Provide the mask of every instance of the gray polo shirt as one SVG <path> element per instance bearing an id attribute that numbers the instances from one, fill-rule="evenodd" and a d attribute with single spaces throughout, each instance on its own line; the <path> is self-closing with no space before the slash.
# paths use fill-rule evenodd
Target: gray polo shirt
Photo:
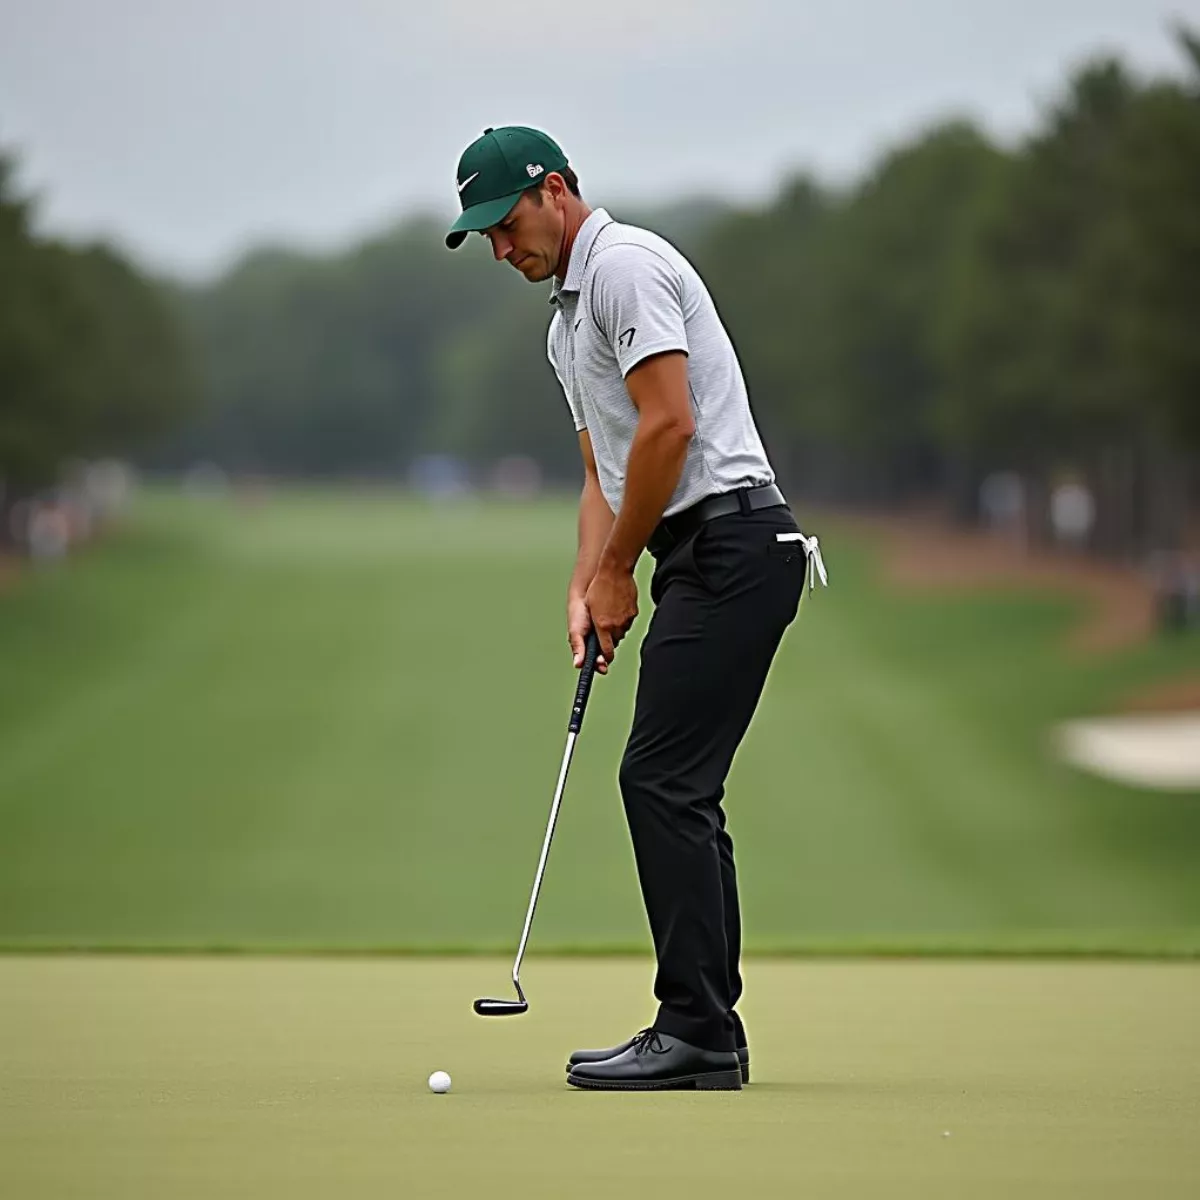
<path id="1" fill-rule="evenodd" d="M 563 282 L 555 280 L 550 300 L 555 309 L 548 333 L 548 356 L 563 389 L 578 431 L 588 429 L 602 490 L 613 512 L 620 510 L 625 486 L 626 464 L 639 417 L 623 382 L 629 371 L 649 355 L 674 350 L 686 352 L 695 432 L 689 444 L 680 481 L 664 512 L 668 516 L 712 494 L 774 482 L 774 476 L 756 427 L 736 353 L 702 279 L 682 254 L 655 233 L 615 221 L 601 208 L 591 212 L 576 236 Z"/>

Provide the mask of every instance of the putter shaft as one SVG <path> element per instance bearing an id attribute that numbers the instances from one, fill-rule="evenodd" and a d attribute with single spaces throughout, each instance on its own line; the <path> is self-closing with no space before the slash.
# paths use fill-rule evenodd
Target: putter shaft
<path id="1" fill-rule="evenodd" d="M 518 995 L 522 995 L 519 982 L 519 972 L 531 928 L 559 809 L 578 732 L 573 730 L 568 733 L 566 745 L 533 886 L 524 926 L 513 967 L 512 978 Z"/>
<path id="2" fill-rule="evenodd" d="M 568 725 L 568 735 L 522 933 L 512 971 L 512 979 L 519 1001 L 476 1000 L 475 1011 L 481 1015 L 499 1015 L 510 1012 L 524 1012 L 528 1007 L 519 979 L 520 968 L 528 941 L 566 781 L 575 745 L 583 720 L 600 650 L 598 635 L 592 630 L 588 635 L 584 658 Z"/>

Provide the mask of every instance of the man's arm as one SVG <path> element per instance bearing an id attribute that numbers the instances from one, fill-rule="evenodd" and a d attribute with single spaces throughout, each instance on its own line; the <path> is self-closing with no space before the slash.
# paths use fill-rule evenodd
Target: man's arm
<path id="1" fill-rule="evenodd" d="M 679 482 L 694 428 L 687 373 L 687 356 L 681 352 L 667 352 L 643 360 L 626 376 L 626 387 L 639 414 L 638 424 L 627 461 L 625 489 L 621 509 L 612 527 L 599 562 L 599 571 L 630 574 Z"/>
<path id="2" fill-rule="evenodd" d="M 635 620 L 638 612 L 634 567 L 679 482 L 694 428 L 687 374 L 687 357 L 683 352 L 675 351 L 649 356 L 626 375 L 626 386 L 640 417 L 627 462 L 623 505 L 608 534 L 597 567 L 584 599 L 600 640 L 603 657 L 611 663 L 615 648 Z"/>
<path id="3" fill-rule="evenodd" d="M 568 588 L 567 605 L 569 638 L 576 667 L 582 666 L 587 635 L 593 625 L 584 599 L 594 576 L 615 519 L 601 489 L 589 433 L 585 429 L 578 432 L 585 473 L 578 518 L 578 553 Z M 607 671 L 607 663 L 600 662 L 597 669 L 602 673 Z"/>

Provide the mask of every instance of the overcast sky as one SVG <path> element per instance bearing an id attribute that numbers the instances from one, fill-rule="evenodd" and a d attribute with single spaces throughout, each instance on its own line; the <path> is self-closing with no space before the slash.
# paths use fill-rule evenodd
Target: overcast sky
<path id="1" fill-rule="evenodd" d="M 23 184 L 43 192 L 42 225 L 61 233 L 112 236 L 150 265 L 192 274 L 213 272 L 256 239 L 286 240 L 310 246 L 339 245 L 420 207 L 454 212 L 454 172 L 459 152 L 487 125 L 522 123 L 544 127 L 562 142 L 592 203 L 664 199 L 699 191 L 746 199 L 767 196 L 787 172 L 804 166 L 831 180 L 855 174 L 883 146 L 952 111 L 972 115 L 999 137 L 1012 138 L 1029 128 L 1071 67 L 1095 52 L 1118 52 L 1135 70 L 1179 72 L 1183 67 L 1169 28 L 1174 17 L 1200 28 L 1200 0 L 661 0 L 424 0 L 0 0 L 0 144 L 20 153 Z"/>

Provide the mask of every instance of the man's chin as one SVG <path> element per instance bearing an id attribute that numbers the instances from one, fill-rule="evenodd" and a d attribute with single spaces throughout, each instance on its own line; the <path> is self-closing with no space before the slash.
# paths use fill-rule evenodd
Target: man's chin
<path id="1" fill-rule="evenodd" d="M 543 264 L 532 262 L 527 262 L 516 268 L 526 279 L 529 282 L 538 283 L 543 282 L 548 278 L 550 273 L 544 269 Z"/>

